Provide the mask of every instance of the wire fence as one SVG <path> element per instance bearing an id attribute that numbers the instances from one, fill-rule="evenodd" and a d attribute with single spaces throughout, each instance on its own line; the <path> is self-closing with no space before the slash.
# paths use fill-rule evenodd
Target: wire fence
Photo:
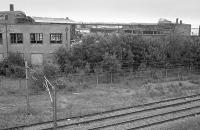
<path id="1" fill-rule="evenodd" d="M 200 74 L 199 70 L 198 72 L 195 68 L 176 68 L 171 69 L 159 69 L 141 70 L 133 72 L 129 71 L 130 72 L 125 71 L 119 72 L 106 72 L 94 74 L 94 73 L 75 74 L 72 74 L 68 75 L 65 79 L 72 82 L 83 83 L 94 84 L 99 85 L 97 84 L 102 84 L 119 83 L 127 80 L 136 80 L 140 79 L 142 80 L 146 80 L 150 79 L 153 82 L 164 82 L 172 80 L 183 80 L 185 79 L 192 74 Z"/>
<path id="2" fill-rule="evenodd" d="M 123 82 L 129 80 L 148 80 L 152 82 L 166 82 L 172 80 L 183 80 L 187 78 L 192 75 L 196 74 L 196 75 L 200 74 L 200 68 L 198 64 L 190 64 L 186 65 L 181 64 L 165 65 L 156 63 L 153 67 L 151 67 L 144 65 L 129 64 L 128 66 L 120 69 L 121 70 L 115 71 L 106 71 L 88 72 L 82 71 L 78 73 L 59 73 L 55 75 L 52 76 L 52 77 L 48 75 L 47 77 L 52 79 L 53 83 L 60 88 L 64 88 L 68 86 L 68 84 L 66 83 L 72 82 L 80 84 L 84 84 L 85 83 L 90 85 L 109 84 L 113 84 Z M 10 93 L 24 92 L 25 88 L 25 79 L 9 79 L 1 76 L 0 81 L 0 88 L 4 88 L 8 90 L 10 89 Z M 37 73 L 42 71 L 41 69 L 37 70 L 31 69 L 29 69 L 29 86 L 34 89 L 37 89 L 36 92 L 42 91 L 46 89 L 43 83 L 45 81 L 43 76 L 42 73 Z M 107 65 L 107 67 L 112 67 L 109 65 Z M 138 69 L 135 69 L 135 65 L 136 67 Z"/>

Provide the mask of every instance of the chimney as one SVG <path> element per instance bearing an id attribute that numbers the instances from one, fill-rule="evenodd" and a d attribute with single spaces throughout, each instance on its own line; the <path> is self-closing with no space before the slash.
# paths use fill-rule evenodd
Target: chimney
<path id="1" fill-rule="evenodd" d="M 179 19 L 177 17 L 176 19 L 176 24 L 180 23 L 179 22 Z"/>
<path id="2" fill-rule="evenodd" d="M 14 5 L 12 4 L 10 4 L 10 11 L 14 11 Z"/>
<path id="3" fill-rule="evenodd" d="M 182 24 L 182 20 L 180 20 L 180 24 Z"/>

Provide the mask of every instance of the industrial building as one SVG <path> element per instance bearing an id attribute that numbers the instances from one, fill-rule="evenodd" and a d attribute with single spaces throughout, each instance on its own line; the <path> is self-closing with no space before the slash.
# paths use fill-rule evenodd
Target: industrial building
<path id="1" fill-rule="evenodd" d="M 46 62 L 51 62 L 51 57 L 53 52 L 60 47 L 64 47 L 67 48 L 69 47 L 70 39 L 70 25 L 65 23 L 59 23 L 41 22 L 37 22 L 32 18 L 26 15 L 24 12 L 20 11 L 14 11 L 14 6 L 10 4 L 10 11 L 0 11 L 0 58 L 1 60 L 8 55 L 9 52 L 17 52 L 21 54 L 29 63 L 37 65 L 41 65 L 45 63 Z"/>
<path id="2" fill-rule="evenodd" d="M 10 11 L 0 11 L 0 58 L 1 60 L 7 56 L 9 52 L 17 52 L 21 54 L 28 62 L 34 65 L 42 65 L 45 63 L 52 62 L 52 54 L 60 47 L 70 48 L 70 42 L 74 41 L 77 37 L 77 34 L 98 33 L 107 33 L 105 34 L 114 33 L 129 33 L 135 35 L 154 36 L 158 36 L 174 34 L 181 35 L 190 36 L 191 32 L 191 24 L 184 24 L 181 19 L 180 22 L 177 18 L 174 23 L 165 19 L 160 19 L 158 23 L 129 23 L 131 24 L 123 23 L 90 23 L 76 22 L 68 18 L 56 18 L 36 17 L 32 17 L 26 16 L 25 12 L 19 11 L 15 11 L 13 3 L 10 6 Z"/>
<path id="3" fill-rule="evenodd" d="M 178 18 L 177 18 L 175 23 L 174 21 L 174 23 L 165 19 L 159 19 L 158 23 L 77 23 L 76 26 L 77 31 L 81 32 L 82 33 L 107 33 L 107 34 L 115 32 L 129 33 L 135 35 L 166 35 L 173 34 L 189 36 L 191 33 L 191 24 L 184 24 L 181 19 L 180 22 Z"/>

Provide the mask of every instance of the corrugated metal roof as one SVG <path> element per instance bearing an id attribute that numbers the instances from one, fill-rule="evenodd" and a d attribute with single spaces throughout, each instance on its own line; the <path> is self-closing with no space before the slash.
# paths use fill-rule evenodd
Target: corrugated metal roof
<path id="1" fill-rule="evenodd" d="M 70 19 L 61 18 L 57 18 L 43 17 L 31 17 L 36 21 L 34 22 L 45 23 L 74 23 L 74 21 Z"/>

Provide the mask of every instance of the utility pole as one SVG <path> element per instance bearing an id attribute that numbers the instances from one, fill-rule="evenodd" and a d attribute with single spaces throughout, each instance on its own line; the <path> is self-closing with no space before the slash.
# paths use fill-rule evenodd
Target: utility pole
<path id="1" fill-rule="evenodd" d="M 28 76 L 28 64 L 26 60 L 25 62 L 26 76 L 26 95 L 27 109 L 27 113 L 29 116 L 30 112 L 30 107 L 29 96 L 29 92 L 28 79 L 29 79 Z"/>
<path id="2" fill-rule="evenodd" d="M 9 53 L 8 46 L 8 30 L 7 23 L 5 23 L 6 33 L 6 53 L 8 58 L 8 51 Z"/>

